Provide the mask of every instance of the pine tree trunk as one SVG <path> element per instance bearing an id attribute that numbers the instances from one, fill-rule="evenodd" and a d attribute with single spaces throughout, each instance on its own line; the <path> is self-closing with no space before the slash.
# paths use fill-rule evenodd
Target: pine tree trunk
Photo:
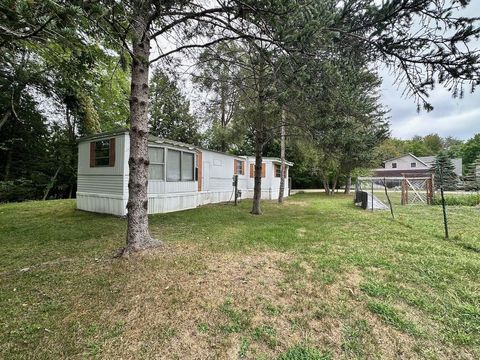
<path id="1" fill-rule="evenodd" d="M 344 192 L 346 194 L 350 194 L 351 185 L 352 181 L 352 176 L 350 172 L 347 176 L 347 179 Z"/>
<path id="2" fill-rule="evenodd" d="M 257 129 L 255 140 L 255 151 L 254 184 L 254 189 L 253 202 L 252 207 L 251 214 L 256 215 L 262 215 L 260 202 L 261 200 L 261 193 L 262 165 L 263 145 L 263 141 L 262 137 Z"/>
<path id="3" fill-rule="evenodd" d="M 286 168 L 285 159 L 285 111 L 286 110 L 282 109 L 282 115 L 281 136 L 281 152 L 280 150 L 281 165 L 280 186 L 278 199 L 278 203 L 282 204 L 284 199 L 285 177 Z"/>
<path id="4" fill-rule="evenodd" d="M 134 33 L 131 84 L 130 111 L 130 144 L 129 171 L 129 196 L 127 204 L 127 245 L 122 251 L 122 255 L 127 257 L 130 253 L 161 245 L 159 241 L 152 239 L 149 232 L 148 215 L 148 195 L 147 191 L 148 185 L 148 93 L 150 42 L 146 25 L 146 11 L 143 15 L 141 9 L 137 9 L 138 14 L 132 23 Z"/>

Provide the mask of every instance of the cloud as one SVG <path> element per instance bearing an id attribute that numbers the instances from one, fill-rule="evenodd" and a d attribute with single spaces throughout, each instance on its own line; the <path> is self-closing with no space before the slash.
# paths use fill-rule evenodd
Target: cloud
<path id="1" fill-rule="evenodd" d="M 394 137 L 405 139 L 410 138 L 415 135 L 426 135 L 432 133 L 437 133 L 442 136 L 452 136 L 461 139 L 467 139 L 471 137 L 476 133 L 480 132 L 480 94 L 478 91 L 472 94 L 468 92 L 462 99 L 453 97 L 445 88 L 440 87 L 431 92 L 429 100 L 434 107 L 433 111 L 428 113 L 424 111 L 417 113 L 417 107 L 414 99 L 402 97 L 402 88 L 398 89 L 393 86 L 393 77 L 385 72 L 383 75 L 382 96 L 381 100 L 384 105 L 391 109 L 390 116 L 392 135 Z"/>

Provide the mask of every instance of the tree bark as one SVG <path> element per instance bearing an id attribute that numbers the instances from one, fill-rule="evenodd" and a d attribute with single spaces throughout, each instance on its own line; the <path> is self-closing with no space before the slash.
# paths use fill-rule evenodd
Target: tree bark
<path id="1" fill-rule="evenodd" d="M 146 21 L 148 12 L 140 3 L 139 8 L 132 24 L 134 35 L 132 48 L 133 52 L 131 82 L 130 113 L 130 143 L 129 170 L 129 196 L 127 204 L 127 245 L 120 254 L 127 257 L 130 253 L 162 245 L 159 241 L 153 239 L 149 232 L 148 211 L 148 167 L 149 163 L 148 154 L 148 87 L 150 43 Z"/>
<path id="2" fill-rule="evenodd" d="M 330 195 L 329 178 L 324 175 L 323 176 L 323 180 L 324 190 L 327 195 Z"/>
<path id="3" fill-rule="evenodd" d="M 334 195 L 335 193 L 335 192 L 337 185 L 338 178 L 336 175 L 333 180 L 332 188 L 331 189 L 331 194 L 329 195 Z"/>
<path id="4" fill-rule="evenodd" d="M 60 170 L 62 168 L 59 166 L 50 181 L 47 185 L 44 195 L 42 199 L 43 200 L 45 201 L 47 198 L 49 194 L 49 193 L 53 186 Z"/>
<path id="5" fill-rule="evenodd" d="M 281 135 L 281 147 L 280 151 L 281 165 L 280 184 L 278 200 L 278 203 L 282 204 L 284 199 L 285 177 L 286 168 L 285 159 L 285 109 L 282 109 L 282 114 Z"/>
<path id="6" fill-rule="evenodd" d="M 4 114 L 2 117 L 2 119 L 0 121 L 0 131 L 1 129 L 5 124 L 10 116 L 12 112 L 11 109 L 8 109 Z"/>
<path id="7" fill-rule="evenodd" d="M 346 194 L 350 194 L 351 185 L 352 177 L 351 173 L 348 173 L 347 178 L 347 179 L 344 192 Z"/>
<path id="8" fill-rule="evenodd" d="M 257 129 L 255 139 L 255 151 L 254 184 L 254 189 L 253 202 L 252 207 L 251 214 L 256 215 L 262 215 L 260 200 L 261 202 L 261 194 L 262 166 L 263 144 L 263 139 L 261 135 Z"/>
<path id="9" fill-rule="evenodd" d="M 9 151 L 8 149 L 4 173 L 4 181 L 8 181 L 10 177 L 10 172 L 12 160 L 12 155 L 13 153 L 11 148 Z"/>

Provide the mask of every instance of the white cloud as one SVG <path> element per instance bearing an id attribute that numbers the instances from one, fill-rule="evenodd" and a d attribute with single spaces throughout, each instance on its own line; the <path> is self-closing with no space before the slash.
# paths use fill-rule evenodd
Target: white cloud
<path id="1" fill-rule="evenodd" d="M 401 138 L 410 138 L 415 135 L 426 135 L 432 133 L 437 133 L 442 136 L 454 136 L 461 139 L 466 139 L 471 137 L 476 133 L 480 133 L 480 107 L 478 108 L 442 116 L 436 116 L 432 113 L 428 114 L 419 114 L 407 118 L 401 122 L 396 122 L 392 121 L 392 135 Z"/>

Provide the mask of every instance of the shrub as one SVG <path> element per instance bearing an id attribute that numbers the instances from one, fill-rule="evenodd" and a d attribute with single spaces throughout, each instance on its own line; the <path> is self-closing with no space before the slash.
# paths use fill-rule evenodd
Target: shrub
<path id="1" fill-rule="evenodd" d="M 445 198 L 445 203 L 446 205 L 455 206 L 476 206 L 480 204 L 480 194 L 466 194 L 464 195 L 446 195 Z M 442 196 L 438 195 L 434 198 L 433 204 L 436 205 L 441 205 L 441 197 Z"/>
<path id="2" fill-rule="evenodd" d="M 39 186 L 32 181 L 27 179 L 17 179 L 13 181 L 0 181 L 0 203 L 7 202 L 18 202 L 28 200 L 38 199 L 41 198 L 42 190 Z"/>

